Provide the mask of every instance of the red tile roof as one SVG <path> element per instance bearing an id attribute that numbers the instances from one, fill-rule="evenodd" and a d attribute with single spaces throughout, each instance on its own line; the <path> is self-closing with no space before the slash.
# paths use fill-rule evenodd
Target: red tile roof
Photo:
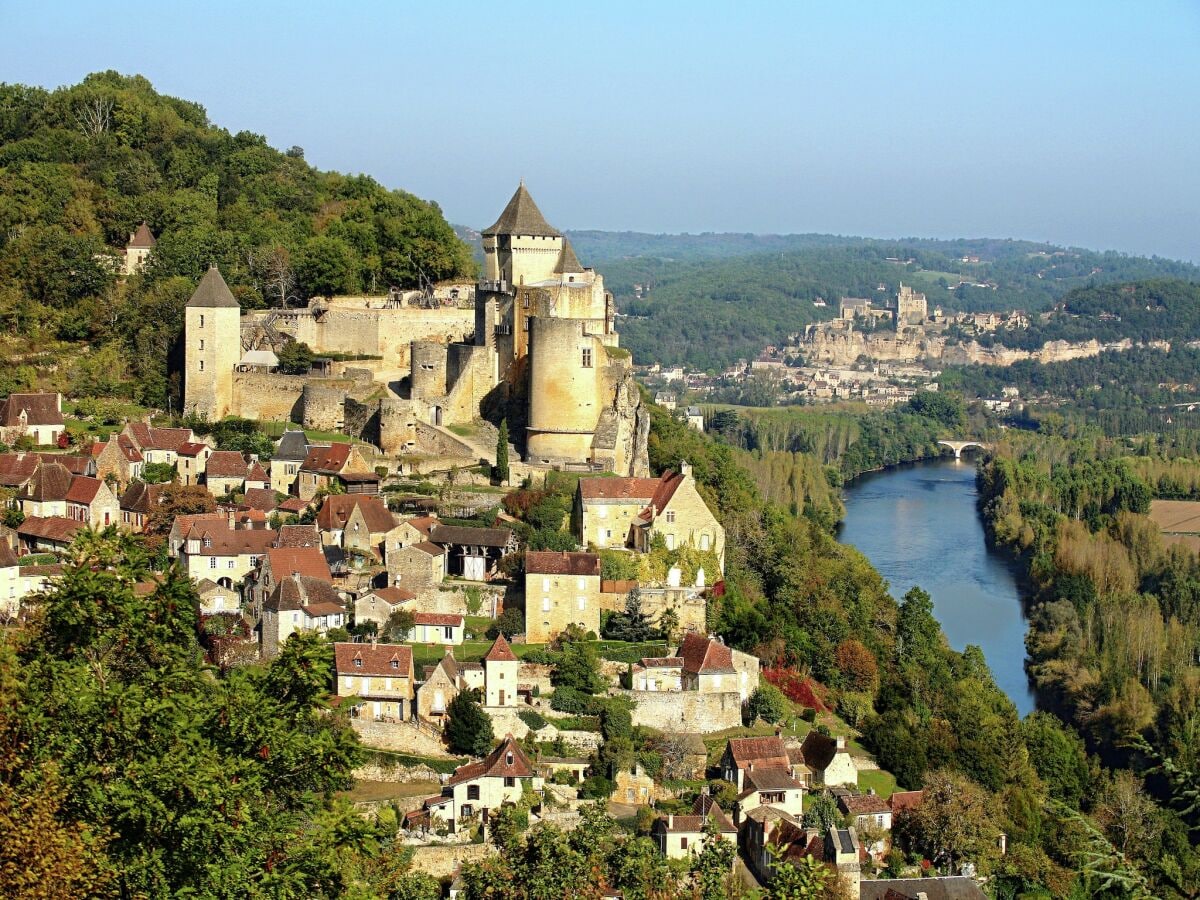
<path id="1" fill-rule="evenodd" d="M 413 517 L 406 522 L 426 537 L 430 535 L 433 527 L 438 524 L 438 520 L 435 516 L 426 516 Z"/>
<path id="2" fill-rule="evenodd" d="M 395 520 L 385 503 L 377 497 L 354 494 L 326 495 L 317 517 L 317 525 L 323 531 L 343 530 L 355 508 L 359 508 L 370 533 L 374 534 L 390 531 L 395 525 Z"/>
<path id="3" fill-rule="evenodd" d="M 30 479 L 36 471 L 40 461 L 38 455 L 31 453 L 5 453 L 0 455 L 0 486 L 11 487 L 19 487 Z"/>
<path id="4" fill-rule="evenodd" d="M 60 501 L 66 499 L 73 477 L 68 469 L 60 464 L 41 462 L 34 475 L 22 490 L 19 496 L 36 502 Z"/>
<path id="5" fill-rule="evenodd" d="M 732 661 L 732 653 L 729 647 L 711 638 L 703 637 L 696 633 L 688 632 L 680 646 L 678 653 L 684 660 L 684 671 L 695 674 L 731 674 L 735 672 Z"/>
<path id="6" fill-rule="evenodd" d="M 143 450 L 150 449 L 172 451 L 178 453 L 181 446 L 194 440 L 194 434 L 190 428 L 166 428 L 154 427 L 141 423 L 129 423 L 126 428 L 136 444 Z"/>
<path id="7" fill-rule="evenodd" d="M 272 573 L 277 581 L 281 581 L 285 578 L 296 573 L 326 580 L 332 580 L 332 576 L 327 562 L 321 550 L 315 547 L 273 547 L 266 552 Z"/>
<path id="8" fill-rule="evenodd" d="M 69 543 L 79 531 L 83 530 L 87 527 L 85 523 L 63 517 L 48 517 L 28 516 L 16 530 L 21 537 L 47 540 L 56 543 Z"/>
<path id="9" fill-rule="evenodd" d="M 610 477 L 594 477 L 579 479 L 579 490 L 584 500 L 599 499 L 611 499 L 647 502 L 654 496 L 660 480 L 656 478 Z"/>
<path id="10" fill-rule="evenodd" d="M 269 488 L 248 488 L 245 492 L 242 507 L 259 510 L 266 512 L 274 512 L 278 506 L 275 490 Z"/>
<path id="11" fill-rule="evenodd" d="M 19 426 L 21 422 L 20 416 L 23 411 L 26 416 L 26 425 L 62 425 L 64 421 L 60 406 L 60 398 L 58 394 L 37 393 L 12 393 L 0 403 L 0 425 L 11 427 Z"/>
<path id="12" fill-rule="evenodd" d="M 601 569 L 599 556 L 593 553 L 560 551 L 527 551 L 525 561 L 527 574 L 552 574 L 599 577 Z"/>
<path id="13" fill-rule="evenodd" d="M 394 644 L 375 644 L 338 642 L 334 644 L 336 670 L 338 674 L 396 677 L 408 676 L 412 669 L 412 651 L 409 646 Z M 361 661 L 360 667 L 353 664 L 356 659 Z M 392 668 L 392 661 L 398 662 L 398 667 Z"/>
<path id="14" fill-rule="evenodd" d="M 345 465 L 349 457 L 351 447 L 349 443 L 339 442 L 331 445 L 312 447 L 301 466 L 302 471 L 316 472 L 326 474 L 339 474 Z"/>
<path id="15" fill-rule="evenodd" d="M 890 808 L 896 813 L 913 809 L 921 804 L 923 797 L 923 791 L 898 791 L 893 793 L 888 801 Z"/>
<path id="16" fill-rule="evenodd" d="M 431 556 L 440 556 L 445 554 L 445 549 L 428 541 L 423 541 L 418 543 L 411 545 L 414 549 L 418 549 Z"/>
<path id="17" fill-rule="evenodd" d="M 275 544 L 277 548 L 286 548 L 321 547 L 320 535 L 313 524 L 303 525 L 281 525 Z"/>
<path id="18" fill-rule="evenodd" d="M 177 456 L 193 457 L 197 457 L 204 451 L 210 449 L 207 444 L 187 441 L 179 445 L 177 452 Z"/>
<path id="19" fill-rule="evenodd" d="M 37 458 L 43 462 L 52 462 L 63 466 L 74 475 L 87 475 L 92 465 L 91 457 L 87 455 L 72 454 L 38 453 Z"/>
<path id="20" fill-rule="evenodd" d="M 184 552 L 188 552 L 186 541 L 194 539 L 200 541 L 200 549 L 193 555 L 202 556 L 236 556 L 243 555 L 264 556 L 275 542 L 276 534 L 273 530 L 265 528 L 246 528 L 230 529 L 227 520 L 222 519 L 205 519 L 195 522 L 185 534 Z"/>
<path id="21" fill-rule="evenodd" d="M 528 758 L 510 733 L 499 746 L 482 761 L 459 767 L 447 782 L 447 786 L 452 786 L 482 777 L 533 777 L 534 769 Z"/>
<path id="22" fill-rule="evenodd" d="M 296 497 L 291 497 L 280 504 L 278 509 L 293 513 L 302 513 L 311 503 Z"/>
<path id="23" fill-rule="evenodd" d="M 103 483 L 98 479 L 85 476 L 76 476 L 71 483 L 65 499 L 69 502 L 90 506 L 95 499 Z"/>
<path id="24" fill-rule="evenodd" d="M 246 475 L 246 480 L 251 481 L 256 481 L 269 483 L 269 477 L 259 461 L 256 460 L 251 463 L 249 470 Z"/>
<path id="25" fill-rule="evenodd" d="M 413 612 L 414 623 L 418 625 L 462 627 L 464 620 L 462 615 L 425 612 Z"/>
<path id="26" fill-rule="evenodd" d="M 780 737 L 736 738 L 728 740 L 727 751 L 738 768 L 743 768 L 752 763 L 756 766 L 770 767 L 774 766 L 786 769 L 789 765 L 789 758 L 785 745 Z"/>
<path id="27" fill-rule="evenodd" d="M 518 660 L 502 632 L 497 637 L 489 651 L 484 658 L 484 662 L 509 661 L 514 662 Z"/>
<path id="28" fill-rule="evenodd" d="M 398 587 L 383 587 L 370 590 L 367 594 L 376 596 L 390 605 L 395 605 L 404 602 L 410 601 L 416 598 L 416 594 Z"/>
<path id="29" fill-rule="evenodd" d="M 247 471 L 247 464 L 241 453 L 236 451 L 226 451 L 216 450 L 209 456 L 205 465 L 205 477 L 230 478 L 244 478 Z"/>
<path id="30" fill-rule="evenodd" d="M 303 609 L 311 615 L 326 615 L 346 612 L 345 608 L 333 585 L 328 579 L 313 577 L 306 575 L 288 575 L 279 579 L 277 584 L 264 604 L 264 608 L 275 611 L 293 611 Z"/>
<path id="31" fill-rule="evenodd" d="M 891 812 L 891 808 L 888 802 L 878 795 L 868 793 L 839 797 L 839 804 L 845 812 L 855 815 L 874 815 Z"/>

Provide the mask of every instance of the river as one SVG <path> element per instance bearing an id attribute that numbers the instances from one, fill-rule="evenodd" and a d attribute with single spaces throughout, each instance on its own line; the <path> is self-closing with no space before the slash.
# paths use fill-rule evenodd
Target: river
<path id="1" fill-rule="evenodd" d="M 1023 668 L 1025 623 L 1016 562 L 989 547 L 976 505 L 975 465 L 968 457 L 958 462 L 952 458 L 928 461 L 863 475 L 845 488 L 846 517 L 838 539 L 859 548 L 888 582 L 898 601 L 915 584 L 931 594 L 936 614 L 952 647 L 961 651 L 968 643 L 981 646 L 998 686 L 1012 699 L 1022 717 L 1034 709 L 1034 699 Z"/>

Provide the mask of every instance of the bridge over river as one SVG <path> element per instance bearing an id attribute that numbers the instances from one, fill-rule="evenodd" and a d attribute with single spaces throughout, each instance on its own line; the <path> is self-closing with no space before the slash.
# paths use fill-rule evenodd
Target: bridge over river
<path id="1" fill-rule="evenodd" d="M 992 450 L 992 445 L 977 441 L 969 440 L 960 441 L 946 440 L 938 440 L 938 445 L 947 447 L 953 451 L 956 459 L 960 459 L 963 452 L 971 449 L 988 450 Z"/>

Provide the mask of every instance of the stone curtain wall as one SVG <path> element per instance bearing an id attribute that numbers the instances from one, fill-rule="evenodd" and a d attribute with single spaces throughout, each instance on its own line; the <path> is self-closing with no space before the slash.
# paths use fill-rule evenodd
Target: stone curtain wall
<path id="1" fill-rule="evenodd" d="M 640 691 L 621 691 L 617 692 L 631 698 L 636 704 L 633 713 L 633 724 L 653 727 L 662 730 L 684 730 L 690 732 L 710 733 L 742 725 L 742 704 L 738 691 L 717 693 Z"/>

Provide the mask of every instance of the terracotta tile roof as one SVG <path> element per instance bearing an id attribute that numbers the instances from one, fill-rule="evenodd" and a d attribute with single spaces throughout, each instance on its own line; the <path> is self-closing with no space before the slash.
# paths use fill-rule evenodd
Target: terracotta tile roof
<path id="1" fill-rule="evenodd" d="M 19 561 L 16 554 L 6 542 L 0 542 L 0 568 L 8 568 L 19 565 Z"/>
<path id="2" fill-rule="evenodd" d="M 893 793 L 887 802 L 894 813 L 913 809 L 920 805 L 923 798 L 923 791 L 898 791 Z"/>
<path id="3" fill-rule="evenodd" d="M 312 447 L 301 466 L 302 471 L 315 472 L 322 474 L 339 474 L 349 458 L 351 444 L 340 442 L 331 445 L 317 446 Z"/>
<path id="4" fill-rule="evenodd" d="M 181 446 L 194 440 L 194 435 L 190 428 L 166 428 L 154 427 L 141 423 L 128 423 L 127 428 L 134 442 L 143 450 L 151 449 L 177 452 Z"/>
<path id="5" fill-rule="evenodd" d="M 64 421 L 61 411 L 59 395 L 44 393 L 12 393 L 0 403 L 0 425 L 13 427 L 21 425 L 21 412 L 25 413 L 27 425 L 62 425 Z"/>
<path id="6" fill-rule="evenodd" d="M 59 564 L 50 564 L 46 565 L 20 566 L 19 573 L 21 577 L 54 577 L 62 575 L 65 566 Z"/>
<path id="7" fill-rule="evenodd" d="M 37 470 L 40 460 L 36 454 L 28 453 L 5 453 L 0 455 L 0 486 L 11 487 L 19 487 L 29 480 Z"/>
<path id="8" fill-rule="evenodd" d="M 251 464 L 246 476 L 246 480 L 251 481 L 259 481 L 269 483 L 269 477 L 259 461 L 255 460 Z"/>
<path id="9" fill-rule="evenodd" d="M 21 537 L 41 539 L 57 543 L 69 543 L 79 531 L 83 530 L 87 527 L 85 523 L 63 517 L 48 517 L 28 516 L 16 530 Z"/>
<path id="10" fill-rule="evenodd" d="M 447 786 L 452 786 L 481 777 L 533 777 L 534 769 L 527 756 L 509 733 L 497 748 L 482 761 L 460 766 L 447 782 Z"/>
<path id="11" fill-rule="evenodd" d="M 319 607 L 323 604 L 334 604 L 337 608 L 336 612 L 344 612 L 345 608 L 330 580 L 306 575 L 289 575 L 280 578 L 264 604 L 264 609 L 275 611 L 292 611 Z"/>
<path id="12" fill-rule="evenodd" d="M 412 651 L 410 646 L 394 644 L 375 644 L 339 642 L 334 644 L 336 669 L 337 674 L 397 677 L 397 671 L 401 675 L 408 675 L 412 667 Z M 354 659 L 361 660 L 361 666 L 355 666 Z M 391 664 L 394 659 L 399 665 L 394 669 Z"/>
<path id="13" fill-rule="evenodd" d="M 505 637 L 502 633 L 498 635 L 488 653 L 484 658 L 484 662 L 509 661 L 518 661 Z"/>
<path id="14" fill-rule="evenodd" d="M 276 538 L 276 534 L 273 530 L 264 528 L 246 528 L 230 529 L 227 520 L 222 519 L 203 519 L 192 524 L 185 534 L 184 552 L 188 552 L 186 541 L 199 540 L 201 545 L 194 555 L 201 556 L 234 556 L 245 555 L 262 556 L 269 552 Z"/>
<path id="15" fill-rule="evenodd" d="M 383 533 L 391 530 L 395 525 L 395 519 L 383 501 L 376 497 L 357 494 L 327 495 L 318 513 L 316 521 L 319 528 L 323 531 L 343 530 L 355 508 L 359 508 L 371 534 Z"/>
<path id="16" fill-rule="evenodd" d="M 846 795 L 839 797 L 839 806 L 847 813 L 855 815 L 872 815 L 891 812 L 891 808 L 887 801 L 879 795 L 867 793 Z"/>
<path id="17" fill-rule="evenodd" d="M 313 600 L 310 595 L 308 602 L 304 603 L 302 608 L 306 615 L 312 618 L 322 617 L 347 613 L 345 606 L 340 600 Z M 313 594 L 310 589 L 309 594 Z"/>
<path id="18" fill-rule="evenodd" d="M 248 488 L 245 492 L 242 507 L 259 510 L 270 513 L 275 511 L 278 506 L 275 490 L 269 488 Z"/>
<path id="19" fill-rule="evenodd" d="M 584 500 L 595 499 L 606 499 L 627 500 L 639 502 L 647 502 L 654 497 L 660 480 L 655 478 L 611 477 L 593 477 L 579 479 L 579 490 Z"/>
<path id="20" fill-rule="evenodd" d="M 310 503 L 297 497 L 291 497 L 281 503 L 278 508 L 285 511 L 298 514 L 301 513 L 309 507 Z"/>
<path id="21" fill-rule="evenodd" d="M 738 768 L 744 768 L 753 763 L 757 767 L 777 767 L 786 768 L 789 764 L 788 754 L 781 737 L 734 738 L 728 741 L 727 751 Z"/>
<path id="22" fill-rule="evenodd" d="M 332 577 L 328 564 L 323 553 L 316 547 L 272 547 L 266 551 L 271 571 L 276 579 L 281 582 L 286 578 L 296 573 L 315 578 L 331 581 Z"/>
<path id="23" fill-rule="evenodd" d="M 709 794 L 699 794 L 693 804 L 692 811 L 693 815 L 710 817 L 715 820 L 721 833 L 737 833 L 737 828 L 729 817 L 715 800 Z"/>
<path id="24" fill-rule="evenodd" d="M 670 817 L 660 815 L 655 824 L 655 831 L 670 833 L 702 833 L 704 829 L 705 817 L 700 815 L 674 815 Z"/>
<path id="25" fill-rule="evenodd" d="M 18 495 L 22 498 L 37 502 L 64 501 L 68 493 L 73 477 L 67 468 L 57 463 L 40 463 L 34 475 Z"/>
<path id="26" fill-rule="evenodd" d="M 582 552 L 554 551 L 527 551 L 525 559 L 527 574 L 552 574 L 600 577 L 600 559 L 597 554 Z"/>
<path id="27" fill-rule="evenodd" d="M 189 457 L 197 457 L 205 450 L 210 449 L 207 444 L 199 443 L 190 441 L 186 441 L 180 444 L 176 452 L 178 456 Z"/>
<path id="28" fill-rule="evenodd" d="M 463 615 L 426 612 L 413 612 L 414 623 L 418 625 L 463 627 L 464 622 Z"/>
<path id="29" fill-rule="evenodd" d="M 216 450 L 210 455 L 205 465 L 205 477 L 230 478 L 244 478 L 247 471 L 247 464 L 241 453 L 236 451 L 226 451 Z"/>
<path id="30" fill-rule="evenodd" d="M 732 661 L 732 652 L 728 646 L 711 638 L 703 637 L 696 633 L 690 631 L 685 637 L 677 653 L 684 659 L 684 671 L 695 674 L 730 674 L 735 673 Z"/>
<path id="31" fill-rule="evenodd" d="M 495 223 L 483 231 L 482 235 L 523 235 L 547 237 L 562 237 L 561 233 L 549 225 L 522 181 Z"/>
<path id="32" fill-rule="evenodd" d="M 793 789 L 801 789 L 802 785 L 790 774 L 787 768 L 774 765 L 760 767 L 756 764 L 752 771 L 747 772 L 745 776 L 747 786 L 759 791 L 775 791 Z"/>
<path id="33" fill-rule="evenodd" d="M 499 548 L 506 547 L 512 539 L 512 530 L 505 528 L 479 528 L 447 525 L 436 523 L 430 529 L 429 538 L 431 542 L 442 544 L 468 545 Z"/>
<path id="34" fill-rule="evenodd" d="M 135 463 L 144 461 L 143 455 L 133 441 L 125 434 L 116 435 L 116 442 L 118 448 L 128 462 Z M 94 444 L 93 449 L 97 446 Z"/>
<path id="35" fill-rule="evenodd" d="M 37 453 L 37 457 L 42 462 L 52 462 L 63 466 L 74 475 L 88 475 L 92 465 L 91 456 L 78 454 L 67 454 Z"/>
<path id="36" fill-rule="evenodd" d="M 85 476 L 76 476 L 72 480 L 65 499 L 69 502 L 90 506 L 95 499 L 103 483 L 98 479 Z"/>
<path id="37" fill-rule="evenodd" d="M 408 519 L 405 523 L 411 526 L 428 538 L 434 526 L 438 524 L 437 517 L 425 515 Z"/>
<path id="38" fill-rule="evenodd" d="M 431 556 L 440 556 L 445 554 L 445 549 L 428 541 L 424 541 L 411 545 L 415 549 L 417 549 Z"/>
<path id="39" fill-rule="evenodd" d="M 391 586 L 372 589 L 363 596 L 374 595 L 390 605 L 396 605 L 400 603 L 410 601 L 416 598 L 416 594 L 398 587 L 389 587 Z"/>
<path id="40" fill-rule="evenodd" d="M 640 665 L 644 668 L 666 668 L 681 667 L 683 664 L 683 659 L 679 657 L 665 657 L 663 658 L 641 658 Z"/>

